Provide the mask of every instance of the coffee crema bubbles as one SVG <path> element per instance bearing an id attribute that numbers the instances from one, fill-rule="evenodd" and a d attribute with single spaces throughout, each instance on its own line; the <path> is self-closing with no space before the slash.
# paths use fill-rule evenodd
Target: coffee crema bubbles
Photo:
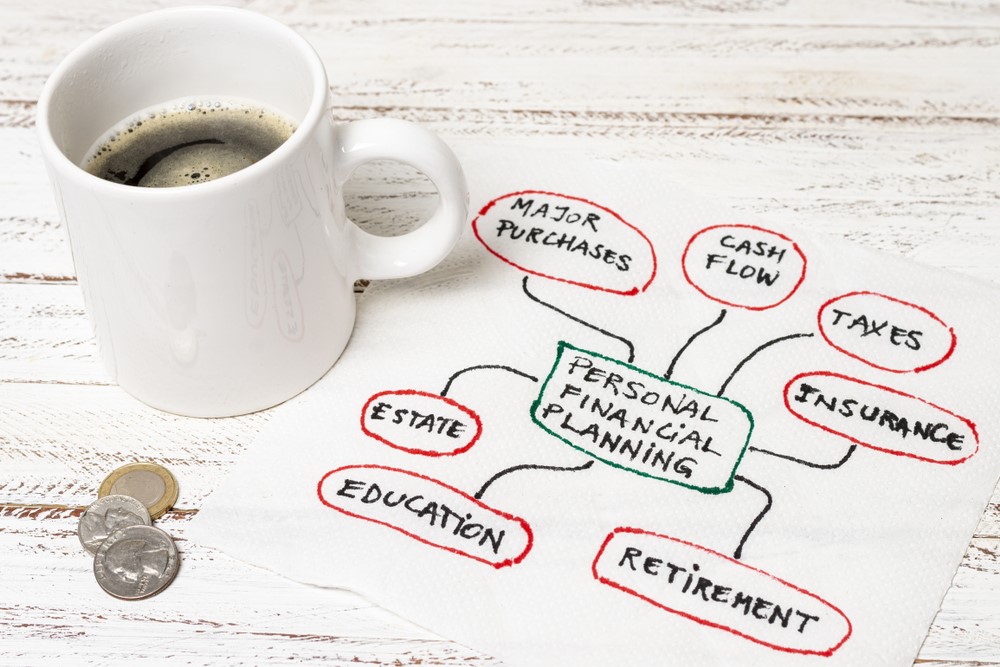
<path id="1" fill-rule="evenodd" d="M 137 113 L 118 123 L 95 143 L 82 166 L 86 171 L 107 181 L 133 186 L 157 188 L 186 186 L 218 179 L 252 165 L 275 150 L 291 136 L 297 126 L 284 115 L 258 103 L 230 99 L 206 100 L 185 100 L 176 101 Z"/>

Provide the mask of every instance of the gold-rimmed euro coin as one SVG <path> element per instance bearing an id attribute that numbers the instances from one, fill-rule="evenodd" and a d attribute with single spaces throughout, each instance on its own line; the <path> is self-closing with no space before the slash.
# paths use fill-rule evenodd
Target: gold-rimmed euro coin
<path id="1" fill-rule="evenodd" d="M 173 506 L 178 497 L 178 485 L 172 474 L 165 468 L 157 464 L 144 462 L 128 464 L 115 470 L 106 477 L 99 488 L 98 497 L 102 498 L 111 494 L 131 496 L 144 504 L 153 520 L 160 517 Z"/>

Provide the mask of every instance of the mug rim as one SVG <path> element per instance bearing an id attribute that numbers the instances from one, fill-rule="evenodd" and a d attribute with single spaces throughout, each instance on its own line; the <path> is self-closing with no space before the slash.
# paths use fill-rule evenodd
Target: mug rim
<path id="1" fill-rule="evenodd" d="M 127 193 L 131 196 L 153 199 L 167 197 L 173 198 L 207 194 L 237 185 L 242 181 L 253 178 L 300 148 L 324 115 L 328 90 L 326 72 L 319 55 L 307 40 L 289 26 L 262 14 L 241 8 L 205 5 L 196 5 L 163 9 L 137 15 L 114 24 L 89 37 L 65 56 L 48 77 L 39 96 L 36 113 L 36 127 L 44 157 L 51 167 L 85 187 L 120 195 Z M 204 15 L 209 13 L 236 16 L 243 20 L 252 21 L 282 36 L 295 46 L 311 73 L 313 84 L 312 96 L 305 114 L 287 140 L 266 156 L 251 165 L 216 180 L 182 186 L 157 188 L 137 187 L 109 181 L 92 174 L 66 156 L 52 135 L 49 122 L 51 100 L 66 76 L 70 74 L 81 58 L 137 29 L 156 24 L 168 15 Z"/>

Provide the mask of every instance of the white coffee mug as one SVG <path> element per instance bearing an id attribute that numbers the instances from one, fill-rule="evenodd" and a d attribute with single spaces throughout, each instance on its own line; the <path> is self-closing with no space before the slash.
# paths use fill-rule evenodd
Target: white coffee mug
<path id="1" fill-rule="evenodd" d="M 324 375 L 347 345 L 355 319 L 354 280 L 408 277 L 432 268 L 451 251 L 467 221 L 468 193 L 461 167 L 448 147 L 430 132 L 400 120 L 378 119 L 335 125 L 329 116 L 330 96 L 324 64 L 310 45 L 290 28 L 250 11 L 216 7 L 189 7 L 159 11 L 135 17 L 101 32 L 71 53 L 48 79 L 39 101 L 37 123 L 41 145 L 103 360 L 121 387 L 145 403 L 165 411 L 192 416 L 230 416 L 267 408 L 296 395 Z M 298 123 L 290 138 L 260 161 L 223 178 L 182 187 L 144 188 L 109 182 L 88 173 L 80 166 L 91 146 L 110 128 L 139 110 L 194 95 L 250 99 L 281 112 Z M 346 219 L 342 187 L 356 166 L 380 158 L 408 163 L 426 174 L 439 191 L 439 207 L 424 225 L 401 237 L 384 238 L 368 234 Z"/>

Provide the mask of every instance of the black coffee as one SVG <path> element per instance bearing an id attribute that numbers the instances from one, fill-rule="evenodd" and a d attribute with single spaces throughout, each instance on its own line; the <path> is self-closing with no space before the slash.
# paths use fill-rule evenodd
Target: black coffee
<path id="1" fill-rule="evenodd" d="M 269 154 L 289 138 L 295 128 L 294 124 L 281 114 L 260 105 L 229 101 L 185 101 L 173 103 L 157 109 L 140 113 L 115 127 L 97 144 L 83 166 L 90 173 L 112 182 L 141 187 L 178 187 L 218 179 L 251 165 Z"/>

